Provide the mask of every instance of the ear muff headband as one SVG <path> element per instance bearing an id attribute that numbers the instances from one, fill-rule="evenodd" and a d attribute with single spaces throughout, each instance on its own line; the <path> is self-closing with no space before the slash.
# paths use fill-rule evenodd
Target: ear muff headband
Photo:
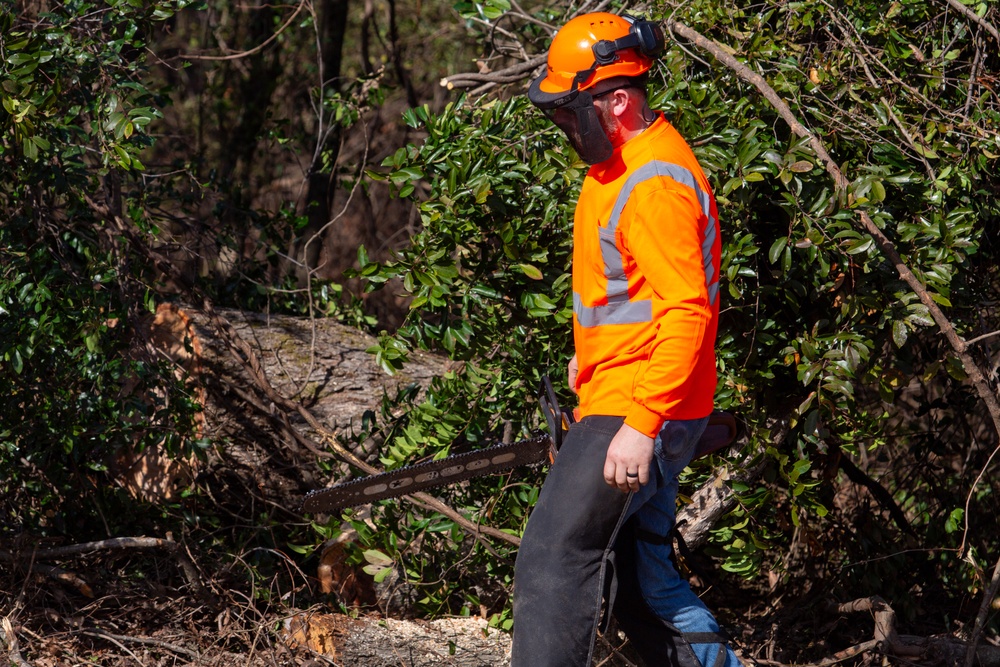
<path id="1" fill-rule="evenodd" d="M 602 40 L 591 46 L 595 57 L 595 66 L 606 65 L 613 63 L 618 59 L 617 52 L 626 49 L 637 49 L 643 56 L 654 58 L 664 51 L 665 41 L 662 27 L 657 23 L 625 16 L 632 23 L 629 32 L 626 36 L 613 40 Z"/>

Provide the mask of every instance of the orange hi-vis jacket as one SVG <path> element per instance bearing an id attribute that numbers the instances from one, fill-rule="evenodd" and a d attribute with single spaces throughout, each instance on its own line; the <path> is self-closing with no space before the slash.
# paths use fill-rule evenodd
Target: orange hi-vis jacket
<path id="1" fill-rule="evenodd" d="M 578 367 L 577 386 L 581 416 L 601 414 L 625 417 L 625 423 L 653 438 L 667 419 L 699 419 L 711 414 L 717 379 L 714 348 L 719 314 L 720 243 L 716 203 L 710 186 L 693 153 L 674 127 L 661 115 L 650 127 L 615 150 L 614 157 L 591 167 L 584 182 L 575 212 L 573 261 L 574 333 Z"/>

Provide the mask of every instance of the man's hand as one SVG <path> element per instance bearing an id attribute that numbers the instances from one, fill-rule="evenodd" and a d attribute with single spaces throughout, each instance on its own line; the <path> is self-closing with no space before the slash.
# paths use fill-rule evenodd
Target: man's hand
<path id="1" fill-rule="evenodd" d="M 570 389 L 575 393 L 577 393 L 576 388 L 576 381 L 578 373 L 578 363 L 577 356 L 574 354 L 568 364 L 567 370 L 568 372 L 568 384 Z"/>
<path id="2" fill-rule="evenodd" d="M 606 483 L 626 493 L 638 490 L 640 486 L 648 483 L 650 475 L 650 465 L 653 458 L 655 440 L 624 423 L 610 443 L 603 472 Z"/>

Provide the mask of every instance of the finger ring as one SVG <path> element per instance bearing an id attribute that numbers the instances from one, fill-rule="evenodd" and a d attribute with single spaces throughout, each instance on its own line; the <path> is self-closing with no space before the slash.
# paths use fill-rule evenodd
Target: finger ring
<path id="1" fill-rule="evenodd" d="M 638 473 L 626 472 L 626 477 L 631 478 L 636 478 L 638 477 Z"/>

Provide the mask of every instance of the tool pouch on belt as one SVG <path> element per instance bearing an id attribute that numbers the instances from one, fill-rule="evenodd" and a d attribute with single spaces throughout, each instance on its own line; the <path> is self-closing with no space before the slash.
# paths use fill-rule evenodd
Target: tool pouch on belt
<path id="1" fill-rule="evenodd" d="M 634 518 L 624 525 L 618 535 L 613 552 L 608 556 L 605 595 L 607 606 L 601 628 L 605 630 L 609 620 L 607 613 L 609 609 L 647 666 L 674 665 L 681 667 L 722 667 L 725 663 L 727 637 L 718 633 L 683 633 L 675 626 L 657 616 L 649 607 L 643 598 L 636 575 L 635 558 L 636 527 Z M 691 647 L 692 643 L 717 643 L 721 646 L 713 666 L 703 666 Z"/>

